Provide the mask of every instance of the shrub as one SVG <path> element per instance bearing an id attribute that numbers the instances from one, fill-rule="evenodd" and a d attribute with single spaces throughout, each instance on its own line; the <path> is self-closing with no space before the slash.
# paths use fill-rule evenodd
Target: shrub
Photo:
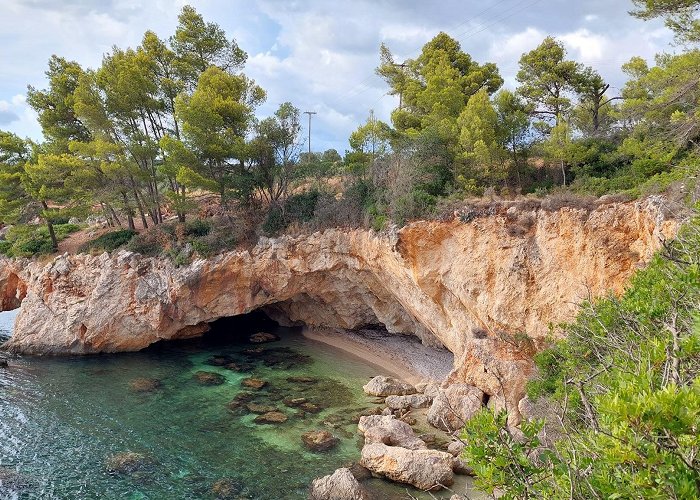
<path id="1" fill-rule="evenodd" d="M 263 231 L 269 235 L 275 235 L 287 228 L 291 223 L 305 223 L 310 222 L 313 218 L 320 195 L 319 190 L 313 190 L 289 196 L 282 206 L 276 205 L 272 206 L 262 227 Z"/>
<path id="2" fill-rule="evenodd" d="M 189 221 L 185 223 L 185 228 L 184 235 L 190 237 L 201 237 L 205 236 L 210 233 L 211 229 L 211 223 L 205 220 L 201 219 L 194 219 L 196 220 Z"/>
<path id="3" fill-rule="evenodd" d="M 88 252 L 92 251 L 99 252 L 104 251 L 111 252 L 122 246 L 127 244 L 132 238 L 138 234 L 136 231 L 127 229 L 125 230 L 120 230 L 107 233 L 100 236 L 84 244 L 80 249 L 81 252 Z"/>

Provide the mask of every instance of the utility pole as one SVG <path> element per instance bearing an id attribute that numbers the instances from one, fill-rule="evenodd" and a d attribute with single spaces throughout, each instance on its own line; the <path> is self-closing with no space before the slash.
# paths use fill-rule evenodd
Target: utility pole
<path id="1" fill-rule="evenodd" d="M 402 102 L 403 90 L 404 82 L 402 77 L 402 81 L 400 91 L 400 99 L 399 110 L 402 110 Z M 407 66 L 405 62 L 400 64 L 396 63 L 392 63 L 393 66 L 401 68 L 401 72 L 404 73 L 404 71 Z M 405 74 L 403 76 L 405 79 Z"/>
<path id="2" fill-rule="evenodd" d="M 311 150 L 311 121 L 312 115 L 318 114 L 317 113 L 317 112 L 310 111 L 306 111 L 303 113 L 308 115 L 308 146 L 309 158 L 310 160 Z"/>

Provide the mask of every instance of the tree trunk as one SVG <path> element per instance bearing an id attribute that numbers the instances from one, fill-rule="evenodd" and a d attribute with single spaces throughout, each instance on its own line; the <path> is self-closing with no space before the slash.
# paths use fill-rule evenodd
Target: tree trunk
<path id="1" fill-rule="evenodd" d="M 128 198 L 126 192 L 122 191 L 122 195 L 125 206 L 125 209 L 127 214 L 128 228 L 131 230 L 135 231 L 135 227 L 132 208 L 131 207 L 128 201 Z"/>
<path id="2" fill-rule="evenodd" d="M 54 252 L 58 251 L 58 243 L 54 228 L 50 218 L 45 215 L 47 227 L 51 240 L 52 244 L 52 248 Z M 42 205 L 45 211 L 50 210 L 46 202 L 42 201 Z"/>
<path id="3" fill-rule="evenodd" d="M 563 178 L 563 185 L 565 186 L 567 185 L 566 181 L 566 177 L 565 166 L 563 159 L 561 161 L 561 167 Z"/>

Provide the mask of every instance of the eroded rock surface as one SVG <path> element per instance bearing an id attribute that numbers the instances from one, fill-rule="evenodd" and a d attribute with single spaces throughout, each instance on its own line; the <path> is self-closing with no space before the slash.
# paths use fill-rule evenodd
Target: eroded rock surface
<path id="1" fill-rule="evenodd" d="M 282 322 L 346 329 L 381 323 L 393 334 L 416 334 L 425 344 L 444 346 L 455 354 L 455 367 L 447 382 L 471 384 L 489 396 L 502 393 L 506 406 L 515 411 L 533 367 L 531 358 L 549 332 L 548 325 L 571 319 L 581 298 L 622 290 L 632 273 L 650 259 L 662 239 L 674 236 L 678 223 L 665 218 L 662 199 L 654 198 L 642 202 L 606 204 L 592 211 L 568 207 L 555 210 L 526 206 L 497 208 L 491 215 L 415 223 L 380 235 L 366 230 L 328 230 L 308 235 L 263 239 L 251 250 L 232 252 L 178 267 L 167 259 L 148 258 L 121 250 L 117 254 L 60 256 L 50 262 L 0 259 L 0 310 L 22 307 L 8 349 L 31 354 L 81 354 L 138 350 L 163 339 L 183 339 L 203 334 L 211 321 L 261 308 Z M 512 336 L 526 332 L 528 341 Z"/>
<path id="2" fill-rule="evenodd" d="M 311 486 L 309 497 L 310 500 L 368 500 L 369 498 L 367 494 L 348 468 L 341 468 L 336 470 L 333 474 L 314 480 Z"/>
<path id="3" fill-rule="evenodd" d="M 381 443 L 391 446 L 398 446 L 409 449 L 426 449 L 426 443 L 416 436 L 412 428 L 406 423 L 397 419 L 392 415 L 372 415 L 360 417 L 358 429 L 364 436 L 366 444 Z"/>
<path id="4" fill-rule="evenodd" d="M 454 480 L 453 465 L 454 457 L 448 453 L 435 450 L 424 449 L 412 450 L 396 446 L 390 446 L 380 443 L 374 443 L 363 446 L 361 464 L 374 473 L 394 481 L 409 484 L 423 490 L 436 490 L 453 484 Z"/>

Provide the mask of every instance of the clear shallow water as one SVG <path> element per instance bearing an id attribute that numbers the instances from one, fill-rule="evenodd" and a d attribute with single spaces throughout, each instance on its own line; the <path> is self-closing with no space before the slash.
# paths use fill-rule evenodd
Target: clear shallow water
<path id="1" fill-rule="evenodd" d="M 378 374 L 377 368 L 325 345 L 305 339 L 296 330 L 277 328 L 282 341 L 263 345 L 263 353 L 245 353 L 252 345 L 235 340 L 243 334 L 257 331 L 249 325 L 219 325 L 214 335 L 193 342 L 165 343 L 140 353 L 72 358 L 25 358 L 10 360 L 11 367 L 0 372 L 0 498 L 216 499 L 211 486 L 225 478 L 237 493 L 231 498 L 282 499 L 306 498 L 309 481 L 358 459 L 361 443 L 351 417 L 373 404 L 360 389 L 369 377 Z M 231 410 L 227 405 L 237 394 L 247 391 L 240 382 L 251 375 L 267 381 L 269 385 L 256 393 L 252 401 L 276 407 L 290 418 L 283 424 L 262 426 L 253 422 L 255 415 L 242 408 Z M 109 457 L 122 452 L 137 452 L 148 458 L 148 465 L 134 474 L 109 474 L 104 463 Z M 308 452 L 301 443 L 302 432 L 326 428 L 342 440 L 336 449 L 323 453 Z M 405 488 L 376 480 L 369 481 L 379 498 L 408 498 Z M 215 355 L 226 355 L 236 362 L 251 364 L 252 372 L 240 373 L 208 364 Z M 298 409 L 284 406 L 283 398 L 302 397 L 325 408 L 322 412 L 300 414 Z M 162 388 L 148 393 L 135 392 L 129 385 L 138 376 L 159 379 Z M 199 369 L 223 375 L 226 383 L 216 386 L 201 386 L 193 376 Z M 295 376 L 312 377 L 315 383 L 286 380 Z M 1 315 L 0 329 L 9 327 L 6 315 Z M 413 490 L 412 496 L 430 499 Z"/>

